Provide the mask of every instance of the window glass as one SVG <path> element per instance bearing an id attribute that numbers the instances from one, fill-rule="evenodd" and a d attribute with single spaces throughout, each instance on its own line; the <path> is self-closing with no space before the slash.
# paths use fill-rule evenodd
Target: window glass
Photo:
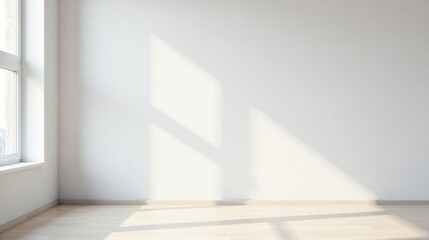
<path id="1" fill-rule="evenodd" d="M 0 50 L 12 54 L 17 55 L 17 38 L 18 22 L 17 15 L 18 17 L 17 4 L 18 0 L 0 0 Z"/>
<path id="2" fill-rule="evenodd" d="M 16 88 L 16 74 L 15 72 L 3 69 L 0 68 L 0 156 L 17 154 L 16 142 L 17 138 L 16 129 L 17 131 L 17 110 L 16 97 L 17 93 Z"/>

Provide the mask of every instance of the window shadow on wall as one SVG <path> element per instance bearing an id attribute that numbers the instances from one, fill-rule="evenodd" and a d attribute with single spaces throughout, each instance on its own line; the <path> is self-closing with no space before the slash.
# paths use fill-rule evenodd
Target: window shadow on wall
<path id="1" fill-rule="evenodd" d="M 332 5 L 278 2 L 263 4 L 257 1 L 246 3 L 238 1 L 228 5 L 195 3 L 191 6 L 167 2 L 151 5 L 142 16 L 149 38 L 154 37 L 216 81 L 221 93 L 221 153 L 212 159 L 220 164 L 225 198 L 249 198 L 252 192 L 262 195 L 270 180 L 263 186 L 254 175 L 255 166 L 265 166 L 264 181 L 272 174 L 273 182 L 278 181 L 279 188 L 271 191 L 273 199 L 308 198 L 314 184 L 322 184 L 314 194 L 315 199 L 323 195 L 330 199 L 399 199 L 403 196 L 413 195 L 415 199 L 426 199 L 428 192 L 423 190 L 427 177 L 423 170 L 427 148 L 424 140 L 429 134 L 424 125 L 429 115 L 424 105 L 425 92 L 429 87 L 422 76 L 427 75 L 427 71 L 418 66 L 407 63 L 405 59 L 424 59 L 416 49 L 398 49 L 422 37 L 426 39 L 428 35 L 422 33 L 417 17 L 410 15 L 405 22 L 396 25 L 379 19 L 377 9 L 383 12 L 383 18 L 389 19 L 398 14 L 405 14 L 399 6 L 392 7 L 387 13 L 374 4 L 374 12 L 365 12 L 365 6 L 336 2 Z M 410 25 L 416 26 L 406 38 L 400 32 Z M 423 12 L 415 6 L 409 9 L 421 17 Z M 401 53 L 402 61 L 392 55 L 393 48 Z M 322 174 L 312 171 L 314 165 L 322 168 Z M 171 91 L 182 95 L 180 88 L 172 87 Z M 281 190 L 279 186 L 287 184 L 289 190 Z M 411 78 L 403 78 L 407 74 L 411 74 L 410 69 L 414 69 Z M 406 189 L 422 189 L 411 194 Z M 260 136 L 255 136 L 258 127 L 253 124 L 259 124 Z M 392 41 L 392 37 L 400 37 L 400 42 Z M 266 135 L 267 131 L 273 131 L 271 136 Z M 278 155 L 270 155 L 273 150 Z M 414 178 L 408 177 L 412 171 Z M 297 189 L 300 185 L 307 189 Z M 195 112 L 188 115 L 199 115 Z"/>

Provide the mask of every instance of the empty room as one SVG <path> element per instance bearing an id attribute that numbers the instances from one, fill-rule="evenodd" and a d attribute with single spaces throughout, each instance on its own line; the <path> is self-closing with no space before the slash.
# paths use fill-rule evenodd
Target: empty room
<path id="1" fill-rule="evenodd" d="M 0 240 L 349 240 L 429 240 L 429 0 L 0 0 Z"/>

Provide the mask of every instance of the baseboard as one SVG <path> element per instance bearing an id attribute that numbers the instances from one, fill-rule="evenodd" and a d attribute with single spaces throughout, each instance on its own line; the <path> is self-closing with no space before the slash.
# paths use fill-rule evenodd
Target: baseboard
<path id="1" fill-rule="evenodd" d="M 143 200 L 139 201 L 117 200 L 82 200 L 84 199 L 74 200 L 63 199 L 58 201 L 60 205 L 429 205 L 429 200 L 374 200 L 376 201 L 368 200 L 323 200 L 319 201 L 317 200 L 311 201 L 305 200 L 301 201 L 279 200 L 221 200 L 217 201 L 209 200 Z"/>
<path id="2" fill-rule="evenodd" d="M 4 224 L 0 225 L 0 233 L 5 231 L 29 219 L 35 216 L 52 208 L 58 205 L 60 201 L 56 200 L 28 213 L 23 215 Z"/>

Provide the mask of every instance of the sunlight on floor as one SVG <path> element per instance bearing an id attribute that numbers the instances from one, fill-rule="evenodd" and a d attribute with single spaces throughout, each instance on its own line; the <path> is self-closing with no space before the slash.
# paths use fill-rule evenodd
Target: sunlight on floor
<path id="1" fill-rule="evenodd" d="M 167 240 L 168 239 L 420 239 L 429 237 L 427 232 L 400 218 L 390 214 L 381 207 L 373 206 L 263 206 L 250 205 L 252 206 L 145 206 L 135 212 L 120 225 L 119 230 L 110 234 L 107 239 L 111 240 L 118 239 L 135 239 L 142 238 Z"/>
<path id="2" fill-rule="evenodd" d="M 51 239 L 62 240 L 66 239 L 93 240 L 135 240 L 139 239 L 164 240 L 237 240 L 250 239 L 277 240 L 286 239 L 290 240 L 325 239 L 406 240 L 418 240 L 429 239 L 429 206 L 388 206 L 358 205 L 201 205 L 149 205 L 139 206 L 135 205 L 115 206 L 72 206 L 62 205 L 41 214 L 1 234 L 0 239 L 5 240 L 18 240 Z"/>

